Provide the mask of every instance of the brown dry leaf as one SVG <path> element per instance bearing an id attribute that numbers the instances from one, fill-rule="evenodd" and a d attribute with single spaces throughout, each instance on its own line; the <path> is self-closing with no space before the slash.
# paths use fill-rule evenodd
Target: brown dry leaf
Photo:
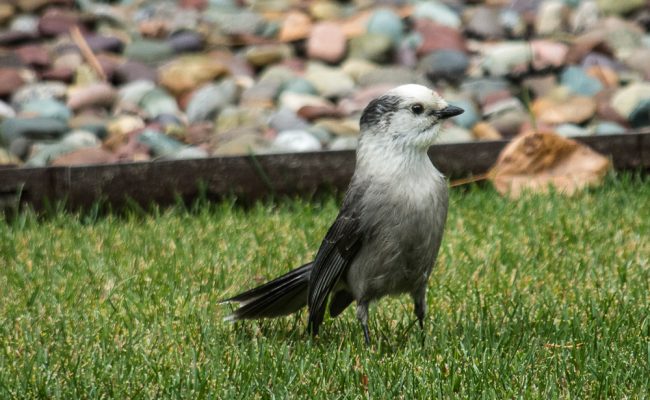
<path id="1" fill-rule="evenodd" d="M 531 132 L 514 138 L 503 150 L 489 175 L 497 191 L 512 198 L 516 198 L 525 190 L 537 192 L 546 192 L 550 184 L 560 192 L 571 195 L 588 186 L 600 184 L 603 178 L 610 167 L 610 161 L 605 157 L 582 144 L 550 132 Z"/>

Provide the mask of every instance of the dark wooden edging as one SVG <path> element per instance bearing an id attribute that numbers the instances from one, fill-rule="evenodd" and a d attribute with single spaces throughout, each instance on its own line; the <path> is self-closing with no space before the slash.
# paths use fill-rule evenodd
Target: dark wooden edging
<path id="1" fill-rule="evenodd" d="M 282 196 L 309 195 L 323 188 L 345 190 L 354 169 L 355 156 L 353 151 L 326 151 L 324 152 L 227 157 L 218 157 L 196 160 L 181 160 L 72 167 L 0 169 L 0 208 L 27 203 L 38 209 L 63 199 L 69 208 L 85 208 L 100 200 L 118 209 L 131 201 L 145 206 L 152 203 L 165 205 L 175 202 L 179 197 L 185 200 L 196 198 L 202 191 L 209 199 L 232 195 L 245 201 L 251 201 L 270 195 Z M 492 141 L 437 145 L 430 149 L 429 154 L 436 166 L 448 176 L 456 177 L 486 172 L 495 162 L 506 141 Z M 650 131 L 622 135 L 582 137 L 577 139 L 611 158 L 616 169 L 650 169 Z"/>

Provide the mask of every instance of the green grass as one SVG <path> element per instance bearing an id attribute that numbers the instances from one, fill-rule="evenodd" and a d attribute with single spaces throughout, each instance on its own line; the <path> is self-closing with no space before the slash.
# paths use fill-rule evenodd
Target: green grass
<path id="1" fill-rule="evenodd" d="M 424 345 L 417 325 L 409 330 L 414 318 L 409 296 L 385 299 L 370 309 L 374 348 L 367 349 L 351 308 L 336 319 L 326 319 L 320 337 L 312 340 L 304 333 L 305 316 L 232 324 L 221 322 L 228 309 L 216 304 L 218 300 L 310 260 L 337 211 L 338 201 L 331 198 L 320 202 L 286 201 L 244 209 L 231 204 L 207 205 L 188 211 L 178 207 L 143 216 L 135 213 L 126 216 L 58 213 L 41 219 L 28 212 L 0 222 L 0 398 L 277 398 L 553 398 L 647 398 L 650 391 L 650 183 L 647 178 L 627 175 L 608 178 L 606 185 L 569 199 L 556 194 L 526 197 L 515 202 L 501 198 L 489 187 L 452 191 L 449 219 L 439 261 L 430 281 L 428 318 Z"/>

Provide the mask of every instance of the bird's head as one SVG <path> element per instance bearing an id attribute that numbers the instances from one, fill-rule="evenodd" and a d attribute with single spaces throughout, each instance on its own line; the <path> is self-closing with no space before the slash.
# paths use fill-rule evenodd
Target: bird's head
<path id="1" fill-rule="evenodd" d="M 426 149 L 433 144 L 443 120 L 460 114 L 465 111 L 460 108 L 450 105 L 433 90 L 424 86 L 415 84 L 408 84 L 394 88 L 383 95 L 371 101 L 362 113 L 360 124 L 362 135 L 360 141 L 360 145 L 372 143 L 389 145 L 399 148 Z"/>

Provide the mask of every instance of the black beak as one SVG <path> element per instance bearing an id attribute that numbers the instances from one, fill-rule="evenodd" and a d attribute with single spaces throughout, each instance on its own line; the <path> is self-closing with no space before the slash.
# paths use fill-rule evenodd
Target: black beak
<path id="1" fill-rule="evenodd" d="M 445 108 L 441 110 L 435 111 L 436 112 L 432 113 L 440 119 L 445 119 L 456 116 L 461 114 L 465 111 L 464 110 L 460 108 L 455 106 L 450 105 Z"/>

